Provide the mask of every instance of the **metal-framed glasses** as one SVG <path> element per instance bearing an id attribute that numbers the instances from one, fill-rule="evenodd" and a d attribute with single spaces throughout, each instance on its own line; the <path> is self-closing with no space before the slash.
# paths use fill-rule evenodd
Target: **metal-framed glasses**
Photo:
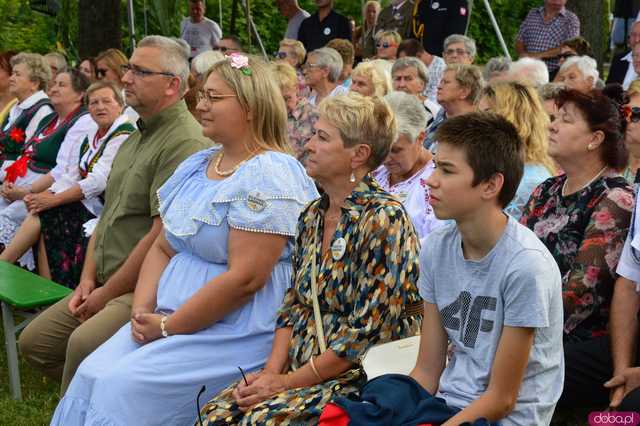
<path id="1" fill-rule="evenodd" d="M 444 51 L 444 54 L 447 56 L 451 56 L 455 54 L 459 56 L 463 56 L 468 54 L 468 52 L 466 50 L 462 49 L 448 49 Z"/>
<path id="2" fill-rule="evenodd" d="M 238 96 L 234 94 L 216 94 L 211 91 L 207 91 L 201 90 L 197 94 L 197 102 L 205 102 L 211 104 L 222 100 L 226 98 Z"/>
<path id="3" fill-rule="evenodd" d="M 163 71 L 156 71 L 146 70 L 131 64 L 126 64 L 119 66 L 123 74 L 129 72 L 130 70 L 135 77 L 144 78 L 150 76 L 156 75 L 160 75 L 170 77 L 177 77 L 174 73 Z"/>

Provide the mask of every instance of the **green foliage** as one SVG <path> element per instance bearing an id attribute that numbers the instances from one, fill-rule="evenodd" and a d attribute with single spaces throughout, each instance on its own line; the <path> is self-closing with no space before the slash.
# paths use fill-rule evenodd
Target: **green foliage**
<path id="1" fill-rule="evenodd" d="M 57 26 L 54 18 L 33 11 L 29 6 L 28 0 L 0 0 L 0 20 L 3 24 L 0 30 L 0 50 L 29 51 L 40 53 L 45 53 L 55 49 Z"/>
<path id="2" fill-rule="evenodd" d="M 515 42 L 520 25 L 530 10 L 543 4 L 543 0 L 523 0 L 519 1 L 507 0 L 493 0 L 490 2 L 493 13 L 500 28 L 506 45 L 510 52 L 512 58 L 516 58 L 515 47 Z M 500 43 L 491 23 L 490 18 L 482 0 L 475 0 L 473 6 L 470 24 L 468 31 L 468 35 L 476 40 L 478 51 L 477 63 L 484 63 L 492 57 L 499 56 L 504 56 Z"/>

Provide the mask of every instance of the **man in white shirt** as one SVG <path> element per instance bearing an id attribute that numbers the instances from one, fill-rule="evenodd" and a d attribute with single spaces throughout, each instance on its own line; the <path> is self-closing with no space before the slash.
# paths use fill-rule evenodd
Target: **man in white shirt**
<path id="1" fill-rule="evenodd" d="M 216 47 L 219 41 L 222 37 L 222 31 L 217 23 L 205 17 L 206 6 L 204 0 L 189 0 L 190 12 L 190 17 L 184 18 L 181 24 L 180 38 L 186 41 L 190 48 L 190 59 L 205 51 L 211 50 Z"/>
<path id="2" fill-rule="evenodd" d="M 287 19 L 287 28 L 284 37 L 286 39 L 298 40 L 298 32 L 302 21 L 311 15 L 305 10 L 299 7 L 297 0 L 276 0 L 276 5 L 282 16 Z"/>
<path id="3" fill-rule="evenodd" d="M 623 87 L 626 91 L 632 81 L 638 78 L 638 74 L 633 65 L 633 59 L 632 54 L 635 46 L 637 46 L 640 42 L 640 22 L 636 21 L 632 26 L 628 38 L 628 42 L 630 47 L 630 51 L 613 57 L 611 65 L 606 83 L 621 83 Z"/>

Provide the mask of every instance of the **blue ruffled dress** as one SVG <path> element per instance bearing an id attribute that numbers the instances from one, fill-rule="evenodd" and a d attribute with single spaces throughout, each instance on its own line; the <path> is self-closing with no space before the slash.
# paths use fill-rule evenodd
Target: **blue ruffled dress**
<path id="1" fill-rule="evenodd" d="M 238 365 L 249 371 L 261 368 L 270 354 L 277 311 L 291 282 L 293 238 L 288 242 L 266 285 L 246 304 L 210 327 L 190 335 L 175 335 L 143 345 L 138 344 L 131 338 L 130 322 L 82 362 L 52 419 L 51 425 L 174 425 L 191 424 L 197 414 L 196 397 L 202 385 L 207 385 L 200 401 L 206 401 L 239 377 Z M 220 148 L 216 147 L 196 154 L 184 161 L 158 192 L 160 211 L 167 239 L 176 253 L 164 270 L 158 286 L 157 311 L 173 312 L 214 277 L 227 270 L 227 243 L 230 228 L 294 237 L 299 214 L 307 203 L 318 197 L 315 186 L 298 161 L 289 155 L 273 152 L 261 153 L 244 164 L 231 176 L 219 182 L 206 177 L 207 166 Z"/>

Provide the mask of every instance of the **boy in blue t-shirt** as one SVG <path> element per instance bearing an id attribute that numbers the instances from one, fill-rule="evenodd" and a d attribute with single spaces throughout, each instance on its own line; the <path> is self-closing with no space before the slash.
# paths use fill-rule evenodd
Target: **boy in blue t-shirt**
<path id="1" fill-rule="evenodd" d="M 523 145 L 514 126 L 500 116 L 489 113 L 473 113 L 448 119 L 437 131 L 439 146 L 435 159 L 436 169 L 427 181 L 431 191 L 430 202 L 438 219 L 456 221 L 435 231 L 426 238 L 420 257 L 420 292 L 425 301 L 425 308 L 419 357 L 411 374 L 430 394 L 444 399 L 443 408 L 453 415 L 446 424 L 456 425 L 484 418 L 491 422 L 498 421 L 503 425 L 548 425 L 562 391 L 564 375 L 562 336 L 563 316 L 560 273 L 553 257 L 532 232 L 504 213 L 503 209 L 513 198 L 523 173 Z M 453 344 L 452 356 L 446 366 L 448 340 Z"/>

